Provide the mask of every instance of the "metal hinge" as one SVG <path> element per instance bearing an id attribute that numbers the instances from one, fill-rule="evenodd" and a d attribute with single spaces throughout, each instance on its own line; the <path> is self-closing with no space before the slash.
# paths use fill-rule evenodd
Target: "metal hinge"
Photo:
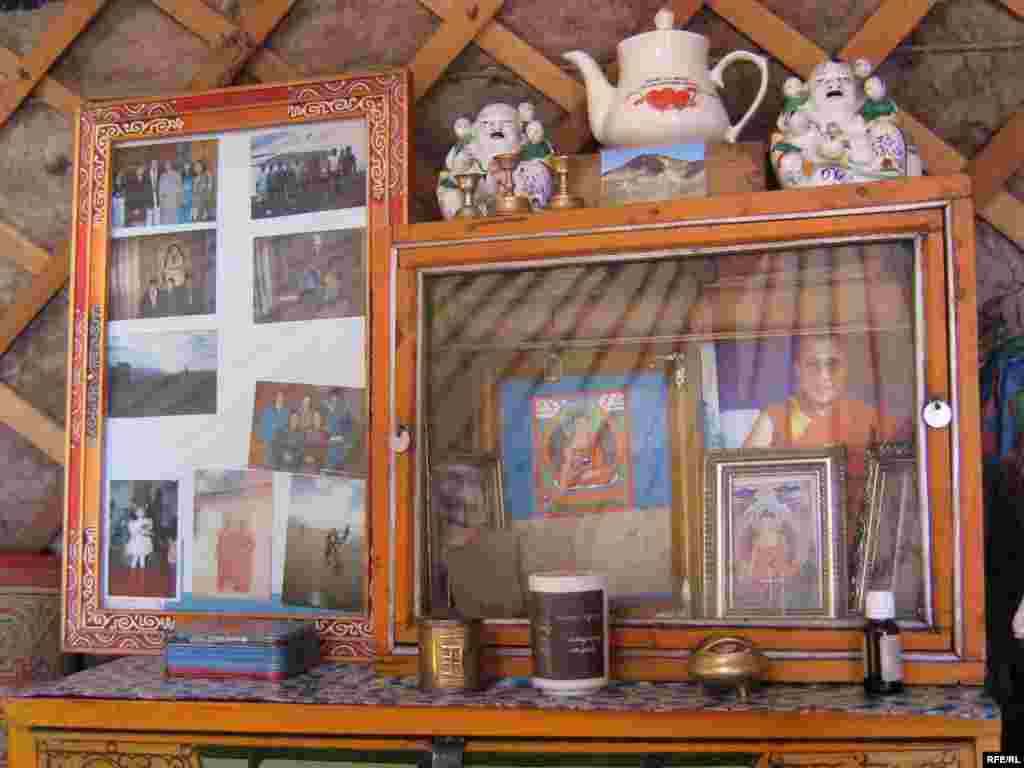
<path id="1" fill-rule="evenodd" d="M 673 377 L 675 386 L 679 390 L 684 389 L 687 383 L 686 360 L 686 355 L 682 352 L 670 353 L 672 354 L 656 355 L 653 359 L 657 361 L 671 362 L 673 365 Z M 657 367 L 657 363 L 652 363 L 651 367 Z"/>

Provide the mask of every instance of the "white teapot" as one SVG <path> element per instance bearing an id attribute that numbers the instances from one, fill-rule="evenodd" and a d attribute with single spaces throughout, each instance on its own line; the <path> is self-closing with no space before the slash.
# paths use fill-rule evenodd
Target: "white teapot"
<path id="1" fill-rule="evenodd" d="M 588 115 L 592 133 L 598 141 L 609 146 L 637 146 L 724 141 L 732 143 L 764 99 L 768 81 L 767 59 L 744 51 L 735 51 L 722 58 L 712 70 L 708 69 L 709 39 L 699 34 L 673 29 L 674 13 L 663 8 L 655 16 L 656 31 L 639 34 L 621 41 L 617 49 L 620 76 L 617 87 L 612 87 L 594 59 L 580 50 L 562 54 L 582 72 L 587 92 Z M 735 126 L 731 124 L 716 90 L 723 87 L 722 72 L 731 64 L 740 60 L 752 61 L 761 72 L 761 86 L 751 106 Z"/>

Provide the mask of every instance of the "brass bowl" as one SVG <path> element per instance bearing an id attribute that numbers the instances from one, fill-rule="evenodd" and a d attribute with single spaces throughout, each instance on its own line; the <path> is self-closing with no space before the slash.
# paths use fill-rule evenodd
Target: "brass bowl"
<path id="1" fill-rule="evenodd" d="M 735 636 L 711 636 L 702 641 L 691 655 L 688 665 L 690 677 L 700 682 L 736 687 L 740 701 L 746 701 L 749 695 L 750 684 L 760 678 L 767 670 L 768 660 L 748 639 Z"/>

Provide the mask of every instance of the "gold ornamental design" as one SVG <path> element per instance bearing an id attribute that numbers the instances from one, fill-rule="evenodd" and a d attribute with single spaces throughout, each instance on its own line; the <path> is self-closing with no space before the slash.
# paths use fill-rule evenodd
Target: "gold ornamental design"
<path id="1" fill-rule="evenodd" d="M 202 768 L 198 750 L 191 746 L 161 743 L 140 743 L 128 741 L 72 740 L 43 739 L 37 742 L 39 768 Z"/>

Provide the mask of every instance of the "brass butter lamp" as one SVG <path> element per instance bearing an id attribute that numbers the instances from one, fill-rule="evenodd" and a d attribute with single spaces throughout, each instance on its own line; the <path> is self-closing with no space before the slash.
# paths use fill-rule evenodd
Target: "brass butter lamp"
<path id="1" fill-rule="evenodd" d="M 461 206 L 455 214 L 455 218 L 476 218 L 481 216 L 480 212 L 477 207 L 474 198 L 476 190 L 484 174 L 474 171 L 455 174 L 455 180 L 458 187 L 461 191 L 463 195 L 463 202 Z"/>
<path id="2" fill-rule="evenodd" d="M 554 155 L 549 160 L 552 168 L 558 176 L 558 192 L 549 200 L 548 209 L 559 210 L 572 209 L 583 207 L 583 201 L 581 197 L 569 194 L 569 184 L 568 180 L 570 159 L 568 155 Z"/>
<path id="3" fill-rule="evenodd" d="M 495 198 L 495 215 L 515 215 L 532 212 L 532 208 L 528 198 L 515 193 L 513 174 L 520 161 L 519 152 L 494 155 L 494 159 L 504 178 L 499 185 L 499 191 Z"/>

